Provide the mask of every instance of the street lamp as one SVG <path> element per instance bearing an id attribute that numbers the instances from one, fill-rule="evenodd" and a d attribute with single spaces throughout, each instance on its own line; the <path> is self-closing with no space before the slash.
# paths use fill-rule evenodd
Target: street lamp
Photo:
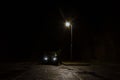
<path id="1" fill-rule="evenodd" d="M 72 24 L 68 21 L 66 21 L 65 24 L 66 27 L 71 29 L 71 38 L 70 51 L 70 58 L 72 61 Z"/>
<path id="2" fill-rule="evenodd" d="M 65 24 L 66 27 L 70 27 L 71 23 L 70 25 L 70 22 L 66 21 Z"/>

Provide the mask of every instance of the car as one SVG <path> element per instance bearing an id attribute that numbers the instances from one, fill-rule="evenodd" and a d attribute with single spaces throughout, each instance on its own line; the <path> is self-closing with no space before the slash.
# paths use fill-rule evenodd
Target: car
<path id="1" fill-rule="evenodd" d="M 50 64 L 59 65 L 60 60 L 59 57 L 56 52 L 47 52 L 43 54 L 42 59 L 42 64 Z"/>

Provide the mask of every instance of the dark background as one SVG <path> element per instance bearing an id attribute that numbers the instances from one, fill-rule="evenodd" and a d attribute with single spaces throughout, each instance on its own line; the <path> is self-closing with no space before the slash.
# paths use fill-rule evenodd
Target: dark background
<path id="1" fill-rule="evenodd" d="M 21 60 L 31 58 L 35 59 L 37 57 L 45 51 L 56 51 L 60 49 L 62 50 L 61 54 L 62 52 L 63 59 L 69 59 L 70 30 L 66 28 L 65 29 L 64 23 L 66 19 L 68 19 L 72 20 L 73 30 L 73 56 L 74 60 L 83 60 L 87 61 L 92 60 L 97 60 L 104 61 L 117 62 L 119 59 L 120 53 L 119 55 L 120 50 L 119 33 L 120 35 L 119 28 L 120 24 L 119 23 L 120 19 L 119 10 L 119 4 L 118 4 L 114 2 L 91 2 L 93 1 L 87 2 L 82 1 L 78 2 L 69 2 L 57 1 L 59 2 L 51 1 L 47 1 L 45 2 L 11 2 L 12 4 L 8 2 L 4 3 L 6 4 L 2 6 L 3 11 L 1 16 L 3 17 L 2 20 L 3 26 L 1 23 L 1 25 L 3 29 L 0 33 L 1 45 L 1 51 L 0 53 L 1 61 L 7 60 Z"/>

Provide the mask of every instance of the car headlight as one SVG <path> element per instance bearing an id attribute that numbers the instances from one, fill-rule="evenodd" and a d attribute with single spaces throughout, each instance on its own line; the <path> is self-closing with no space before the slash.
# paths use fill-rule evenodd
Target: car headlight
<path id="1" fill-rule="evenodd" d="M 53 61 L 56 61 L 58 59 L 55 57 L 54 56 Z"/>
<path id="2" fill-rule="evenodd" d="M 49 57 L 44 57 L 44 61 L 45 59 L 47 62 L 48 58 Z"/>

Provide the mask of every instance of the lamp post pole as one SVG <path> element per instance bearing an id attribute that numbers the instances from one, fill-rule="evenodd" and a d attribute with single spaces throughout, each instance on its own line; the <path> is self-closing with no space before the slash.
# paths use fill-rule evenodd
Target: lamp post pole
<path id="1" fill-rule="evenodd" d="M 65 24 L 66 27 L 69 28 L 70 28 L 70 36 L 71 34 L 70 43 L 70 60 L 72 60 L 72 45 L 73 47 L 72 42 L 72 36 L 73 38 L 72 31 L 72 24 L 70 22 L 66 21 Z"/>
<path id="2" fill-rule="evenodd" d="M 72 39 L 73 35 L 72 34 L 73 33 L 72 30 L 72 26 L 71 24 L 71 40 L 70 51 L 70 58 L 72 61 L 72 48 L 73 44 L 72 43 Z"/>

